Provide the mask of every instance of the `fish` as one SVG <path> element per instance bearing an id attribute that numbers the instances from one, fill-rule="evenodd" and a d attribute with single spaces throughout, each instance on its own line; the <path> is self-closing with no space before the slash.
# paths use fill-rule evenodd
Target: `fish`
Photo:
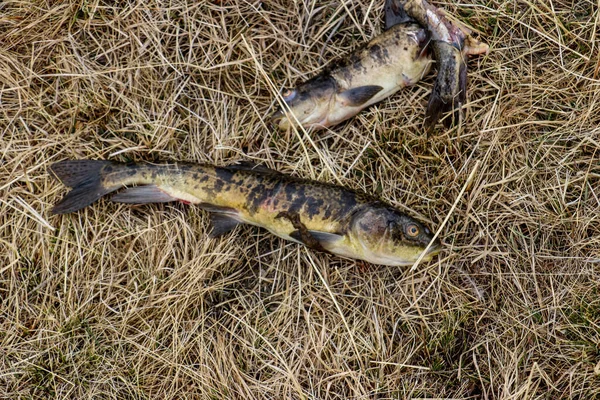
<path id="1" fill-rule="evenodd" d="M 218 237 L 243 224 L 261 227 L 281 238 L 302 244 L 312 249 L 348 258 L 361 260 L 376 264 L 392 266 L 412 265 L 420 256 L 426 262 L 441 251 L 442 244 L 425 225 L 394 207 L 366 193 L 327 183 L 304 179 L 282 173 L 264 166 L 245 162 L 221 167 L 208 164 L 168 163 L 157 164 L 143 163 L 126 164 L 113 161 L 80 159 L 61 161 L 50 166 L 50 173 L 71 190 L 51 210 L 51 214 L 68 214 L 83 209 L 103 197 L 112 193 L 111 201 L 136 204 L 172 202 L 176 201 L 194 205 L 209 212 L 212 226 L 210 237 Z"/>
<path id="2" fill-rule="evenodd" d="M 452 112 L 452 117 L 444 120 L 446 127 L 459 122 L 463 117 L 462 109 L 466 101 L 467 62 L 468 56 L 486 54 L 490 51 L 488 45 L 475 39 L 468 28 L 458 22 L 453 23 L 442 10 L 431 5 L 425 0 L 385 0 L 389 6 L 391 15 L 395 15 L 399 18 L 404 19 L 406 15 L 415 20 L 431 34 L 431 45 L 437 66 L 438 72 L 430 98 L 426 109 L 425 130 L 430 133 L 443 114 Z"/>
<path id="3" fill-rule="evenodd" d="M 385 31 L 346 56 L 326 67 L 323 72 L 291 89 L 284 89 L 281 94 L 284 105 L 270 115 L 270 122 L 276 129 L 286 130 L 293 126 L 316 130 L 331 127 L 356 115 L 364 109 L 394 94 L 403 88 L 414 85 L 428 74 L 435 58 L 438 64 L 438 76 L 426 111 L 425 130 L 430 133 L 444 112 L 461 107 L 466 97 L 466 65 L 463 58 L 471 54 L 480 54 L 487 51 L 487 46 L 473 38 L 466 27 L 453 25 L 452 36 L 439 34 L 442 28 L 433 25 L 433 20 L 420 18 L 426 14 L 413 3 L 397 0 L 385 0 Z M 451 24 L 442 12 L 428 5 L 441 22 Z M 462 43 L 468 42 L 471 46 L 459 45 L 451 41 L 462 37 Z M 437 44 L 430 46 L 433 40 Z"/>

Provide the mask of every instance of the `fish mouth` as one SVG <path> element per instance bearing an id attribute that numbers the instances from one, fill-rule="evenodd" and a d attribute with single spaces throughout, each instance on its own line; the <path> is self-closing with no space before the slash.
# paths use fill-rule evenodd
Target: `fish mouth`
<path id="1" fill-rule="evenodd" d="M 269 118 L 271 126 L 275 129 L 284 130 L 287 126 L 286 121 L 287 123 L 287 119 L 284 114 L 281 110 L 278 110 L 272 114 Z"/>
<path id="2" fill-rule="evenodd" d="M 441 251 L 443 247 L 441 241 L 438 239 L 436 239 L 429 247 L 429 248 L 426 253 L 426 256 L 433 256 L 441 252 Z"/>

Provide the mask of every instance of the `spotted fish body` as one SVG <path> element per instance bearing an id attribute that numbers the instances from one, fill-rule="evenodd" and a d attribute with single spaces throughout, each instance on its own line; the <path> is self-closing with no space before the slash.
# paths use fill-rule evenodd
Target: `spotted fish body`
<path id="1" fill-rule="evenodd" d="M 74 212 L 89 205 L 103 196 L 123 188 L 112 197 L 113 201 L 137 204 L 176 201 L 195 204 L 212 213 L 213 237 L 225 233 L 239 224 L 249 224 L 265 228 L 277 236 L 339 255 L 385 265 L 405 265 L 413 263 L 423 252 L 432 240 L 431 232 L 423 225 L 392 207 L 366 194 L 330 184 L 300 179 L 265 168 L 242 164 L 225 167 L 196 164 L 127 164 L 122 164 L 108 161 L 72 160 L 52 164 L 51 171 L 66 185 L 73 188 L 53 209 L 53 213 L 60 214 Z M 435 240 L 423 260 L 428 260 L 439 251 L 440 243 Z"/>
<path id="2" fill-rule="evenodd" d="M 323 128 L 337 124 L 357 114 L 362 110 L 394 94 L 402 88 L 413 85 L 429 72 L 432 61 L 431 55 L 425 49 L 428 39 L 428 32 L 415 23 L 408 23 L 395 25 L 346 57 L 335 63 L 321 74 L 284 93 L 284 99 L 293 115 L 288 115 L 282 110 L 275 112 L 271 117 L 272 122 L 280 129 L 284 130 L 298 123 L 306 128 Z"/>

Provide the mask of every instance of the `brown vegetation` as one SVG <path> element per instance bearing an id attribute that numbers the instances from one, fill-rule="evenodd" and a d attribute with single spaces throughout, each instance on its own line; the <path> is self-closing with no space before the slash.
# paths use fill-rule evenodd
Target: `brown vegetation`
<path id="1" fill-rule="evenodd" d="M 469 114 L 462 129 L 442 130 L 428 138 L 420 130 L 432 77 L 328 131 L 276 133 L 265 123 L 279 89 L 316 74 L 325 64 L 381 31 L 382 1 L 133 1 L 126 2 L 25 0 L 0 3 L 0 398 L 147 398 L 366 399 L 451 397 L 496 399 L 567 398 L 591 399 L 600 395 L 600 10 L 594 0 L 436 2 L 476 30 L 491 47 L 490 55 L 469 62 Z M 377 194 L 437 228 L 449 216 L 441 234 L 447 246 L 439 258 L 414 270 L 367 265 L 315 252 L 246 226 L 221 239 L 209 239 L 207 213 L 181 204 L 130 206 L 102 201 L 76 214 L 52 218 L 48 211 L 66 190 L 47 174 L 48 164 L 67 158 L 109 158 L 119 160 L 180 160 L 223 164 L 242 159 L 255 161 L 288 173 L 342 184 Z"/>

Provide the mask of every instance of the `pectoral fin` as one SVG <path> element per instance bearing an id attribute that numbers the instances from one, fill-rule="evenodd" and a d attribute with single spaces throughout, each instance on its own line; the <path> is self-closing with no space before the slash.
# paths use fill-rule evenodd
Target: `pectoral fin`
<path id="1" fill-rule="evenodd" d="M 344 105 L 355 107 L 361 106 L 370 100 L 379 92 L 384 88 L 377 85 L 367 85 L 347 90 L 340 93 L 338 95 L 339 98 Z"/>
<path id="2" fill-rule="evenodd" d="M 453 111 L 452 118 L 446 118 L 444 121 L 445 126 L 448 127 L 459 122 L 461 119 L 462 114 L 461 108 L 466 102 L 466 89 L 467 67 L 461 51 L 453 45 L 439 41 L 435 41 L 433 45 L 438 66 L 438 74 L 428 103 L 424 125 L 427 134 L 431 133 L 436 124 L 446 112 Z"/>
<path id="3" fill-rule="evenodd" d="M 333 233 L 319 231 L 309 230 L 309 232 L 316 240 L 320 242 L 322 246 L 327 248 L 343 239 L 343 236 Z"/>

